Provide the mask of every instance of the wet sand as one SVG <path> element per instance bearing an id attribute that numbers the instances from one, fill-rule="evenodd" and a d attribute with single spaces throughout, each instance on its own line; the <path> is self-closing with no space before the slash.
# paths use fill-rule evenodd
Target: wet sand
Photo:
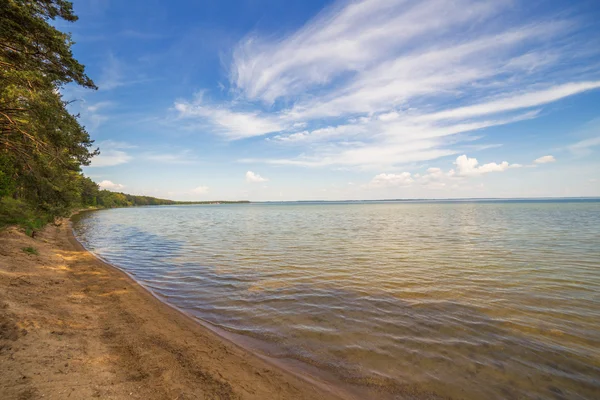
<path id="1" fill-rule="evenodd" d="M 67 220 L 59 226 L 50 225 L 33 239 L 13 228 L 0 232 L 0 399 L 86 399 L 90 398 L 117 399 L 330 399 L 348 398 L 348 394 L 311 378 L 286 371 L 224 339 L 186 315 L 161 302 L 121 271 L 101 261 L 82 248 L 73 236 Z M 39 254 L 28 254 L 22 249 L 31 245 Z"/>

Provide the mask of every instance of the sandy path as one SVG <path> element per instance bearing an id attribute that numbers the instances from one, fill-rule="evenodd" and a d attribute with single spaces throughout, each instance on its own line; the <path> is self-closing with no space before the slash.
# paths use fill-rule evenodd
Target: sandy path
<path id="1" fill-rule="evenodd" d="M 86 399 L 91 398 L 114 399 L 329 399 L 338 397 L 266 362 L 217 336 L 191 319 L 160 302 L 123 273 L 101 262 L 84 250 L 72 237 L 68 223 L 49 227 L 32 239 L 14 229 L 0 232 L 0 399 Z M 21 249 L 28 246 L 36 248 L 40 255 L 27 254 Z"/>

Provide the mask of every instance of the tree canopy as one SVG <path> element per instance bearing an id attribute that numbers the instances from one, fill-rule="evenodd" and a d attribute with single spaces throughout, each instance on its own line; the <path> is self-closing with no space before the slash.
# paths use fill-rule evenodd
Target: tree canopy
<path id="1" fill-rule="evenodd" d="M 72 42 L 70 34 L 61 32 L 50 24 L 51 20 L 77 21 L 70 2 L 63 0 L 0 0 L 0 199 L 8 197 L 27 204 L 37 212 L 52 217 L 63 215 L 77 203 L 81 203 L 81 195 L 84 179 L 81 173 L 81 165 L 89 165 L 91 158 L 98 153 L 89 135 L 74 115 L 70 114 L 59 90 L 70 82 L 95 90 L 95 84 L 85 73 L 84 66 L 75 59 L 71 51 Z"/>

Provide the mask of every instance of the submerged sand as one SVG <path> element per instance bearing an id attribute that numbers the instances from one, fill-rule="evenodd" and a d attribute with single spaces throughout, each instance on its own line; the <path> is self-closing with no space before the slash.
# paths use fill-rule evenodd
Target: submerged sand
<path id="1" fill-rule="evenodd" d="M 60 226 L 50 225 L 32 239 L 13 227 L 0 233 L 0 399 L 84 399 L 91 398 L 114 399 L 328 399 L 347 397 L 341 392 L 284 370 L 220 337 L 188 316 L 161 302 L 121 271 L 99 260 L 87 251 L 74 239 L 68 221 L 64 221 Z M 27 247 L 34 247 L 39 254 L 29 254 L 22 250 Z"/>

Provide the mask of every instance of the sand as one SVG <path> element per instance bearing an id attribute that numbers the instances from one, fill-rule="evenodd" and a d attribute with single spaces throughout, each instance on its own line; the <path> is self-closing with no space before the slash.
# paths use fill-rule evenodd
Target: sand
<path id="1" fill-rule="evenodd" d="M 50 225 L 32 239 L 14 227 L 0 232 L 0 399 L 230 399 L 336 399 L 347 397 L 337 389 L 283 369 L 221 337 L 183 313 L 161 302 L 123 272 L 101 261 L 83 249 L 73 237 L 68 220 L 58 226 Z M 27 254 L 22 248 L 34 247 L 39 254 Z"/>

